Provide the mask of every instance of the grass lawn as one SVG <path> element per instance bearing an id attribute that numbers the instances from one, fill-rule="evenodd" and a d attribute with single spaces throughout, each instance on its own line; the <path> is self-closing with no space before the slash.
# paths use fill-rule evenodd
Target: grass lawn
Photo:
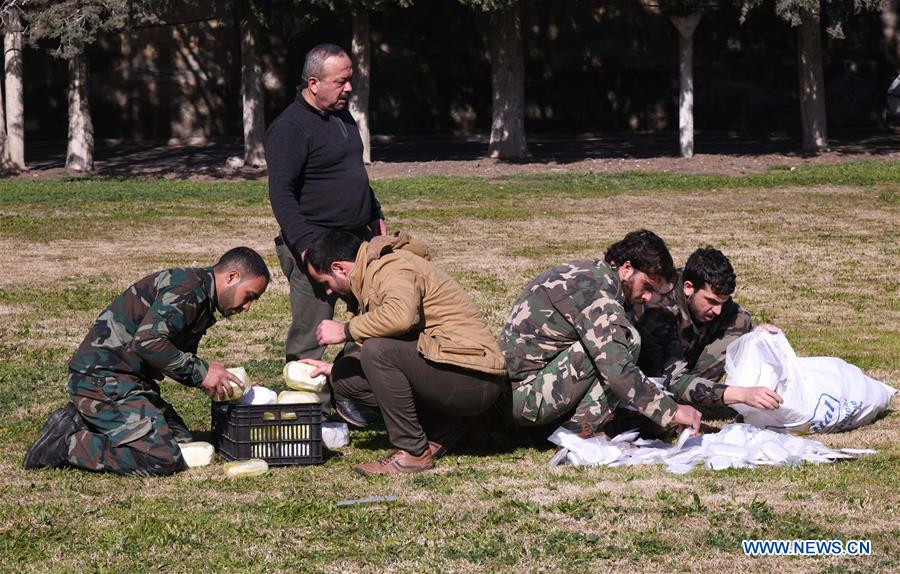
<path id="1" fill-rule="evenodd" d="M 244 367 L 262 384 L 276 385 L 282 367 L 282 340 L 290 318 L 287 284 L 279 270 L 272 239 L 277 232 L 263 183 L 204 183 L 120 180 L 31 181 L 19 178 L 0 185 L 0 333 L 0 571 L 19 572 L 566 572 L 883 572 L 900 570 L 900 398 L 888 415 L 867 428 L 819 439 L 832 445 L 876 448 L 879 454 L 831 465 L 667 474 L 660 467 L 547 469 L 551 450 L 495 436 L 496 452 L 486 456 L 464 451 L 442 458 L 433 472 L 398 478 L 363 478 L 351 468 L 389 452 L 383 430 L 353 433 L 351 445 L 319 467 L 282 468 L 252 479 L 225 480 L 221 462 L 162 479 L 129 478 L 70 470 L 22 471 L 21 457 L 50 412 L 65 402 L 65 362 L 99 312 L 120 291 L 146 273 L 175 265 L 209 265 L 229 247 L 244 243 L 263 253 L 273 270 L 274 284 L 248 315 L 218 323 L 200 345 L 202 357 Z M 813 166 L 738 177 L 652 173 L 543 175 L 496 179 L 434 177 L 373 181 L 392 229 L 403 228 L 432 245 L 438 263 L 467 287 L 496 333 L 519 290 L 542 269 L 575 257 L 601 257 L 606 246 L 634 228 L 647 227 L 665 238 L 678 264 L 697 246 L 711 243 L 726 252 L 738 273 L 737 301 L 758 319 L 782 326 L 799 355 L 840 356 L 888 384 L 900 387 L 900 278 L 900 162 Z M 871 557 L 744 557 L 740 541 L 749 538 L 872 540 Z M 196 431 L 209 430 L 209 401 L 198 391 L 165 381 L 162 391 Z M 396 502 L 336 508 L 340 499 L 395 495 Z"/>

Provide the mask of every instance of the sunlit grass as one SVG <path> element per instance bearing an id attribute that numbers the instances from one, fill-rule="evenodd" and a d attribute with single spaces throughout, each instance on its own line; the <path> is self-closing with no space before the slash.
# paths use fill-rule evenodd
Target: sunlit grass
<path id="1" fill-rule="evenodd" d="M 278 385 L 283 361 L 282 341 L 290 316 L 287 286 L 277 264 L 272 239 L 276 231 L 263 182 L 204 183 L 95 179 L 67 181 L 0 180 L 0 360 L 0 571 L 488 572 L 881 571 L 900 569 L 897 512 L 900 497 L 900 418 L 894 412 L 866 428 L 821 440 L 840 446 L 871 446 L 880 454 L 840 464 L 669 475 L 659 467 L 547 469 L 548 445 L 495 434 L 495 450 L 487 456 L 464 450 L 439 460 L 435 472 L 399 478 L 362 478 L 351 468 L 388 452 L 384 429 L 353 433 L 351 446 L 321 466 L 278 469 L 256 479 L 225 480 L 220 463 L 165 479 L 136 479 L 68 470 L 24 472 L 20 458 L 50 412 L 65 402 L 65 362 L 102 308 L 133 281 L 154 270 L 175 265 L 209 265 L 227 248 L 242 243 L 260 250 L 272 268 L 274 283 L 249 314 L 217 323 L 201 345 L 201 356 L 245 367 L 261 384 Z M 678 263 L 700 244 L 715 244 L 729 255 L 740 277 L 736 299 L 758 319 L 780 325 L 799 354 L 841 356 L 889 384 L 900 385 L 900 319 L 898 162 L 869 162 L 781 169 L 745 176 L 648 173 L 542 175 L 495 179 L 430 177 L 373 181 L 392 229 L 403 228 L 430 244 L 437 262 L 466 287 L 496 333 L 520 289 L 542 269 L 570 258 L 601 257 L 605 246 L 633 228 L 648 227 L 666 239 Z M 864 558 L 746 558 L 739 545 L 746 538 L 872 539 L 874 554 Z M 197 432 L 209 430 L 209 402 L 198 391 L 167 381 L 162 391 Z M 337 500 L 396 495 L 394 503 L 337 508 Z"/>

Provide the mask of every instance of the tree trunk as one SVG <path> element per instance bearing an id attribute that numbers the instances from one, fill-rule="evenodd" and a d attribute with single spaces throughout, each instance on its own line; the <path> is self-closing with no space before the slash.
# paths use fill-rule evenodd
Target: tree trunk
<path id="1" fill-rule="evenodd" d="M 825 87 L 822 60 L 822 47 L 820 9 L 817 3 L 811 10 L 801 9 L 800 14 L 801 22 L 798 28 L 797 36 L 799 87 L 799 94 L 802 130 L 802 152 L 815 154 L 828 149 L 826 115 Z"/>
<path id="2" fill-rule="evenodd" d="M 701 17 L 701 13 L 695 13 L 685 16 L 670 16 L 672 21 L 679 33 L 679 77 L 680 81 L 679 102 L 679 140 L 681 157 L 692 158 L 694 151 L 693 92 L 694 94 L 693 75 L 693 35 Z"/>
<path id="3" fill-rule="evenodd" d="M 900 28 L 898 20 L 898 0 L 892 0 L 884 3 L 881 13 L 881 18 L 883 26 L 884 47 L 889 64 L 895 69 L 900 69 Z"/>
<path id="4" fill-rule="evenodd" d="M 66 160 L 66 168 L 70 170 L 88 172 L 93 170 L 94 137 L 88 91 L 89 74 L 87 54 L 83 51 L 69 60 L 68 113 L 68 142 Z"/>
<path id="5" fill-rule="evenodd" d="M 265 135 L 265 127 L 261 60 L 258 44 L 258 25 L 253 15 L 248 13 L 241 21 L 241 83 L 244 147 L 244 166 L 261 167 L 265 165 L 264 141 Z"/>
<path id="6" fill-rule="evenodd" d="M 3 164 L 5 168 L 15 170 L 25 170 L 24 149 L 25 130 L 24 125 L 23 76 L 22 48 L 23 44 L 21 19 L 16 15 L 11 15 L 6 23 L 4 36 L 5 84 L 6 139 L 3 157 Z"/>
<path id="7" fill-rule="evenodd" d="M 528 156 L 528 152 L 524 124 L 524 65 L 518 3 L 510 8 L 488 12 L 486 36 L 491 65 L 492 85 L 492 123 L 488 153 L 491 158 L 510 160 L 522 159 Z"/>
<path id="8" fill-rule="evenodd" d="M 369 107 L 371 60 L 371 37 L 369 12 L 363 9 L 353 14 L 353 32 L 351 54 L 353 65 L 353 72 L 352 89 L 350 100 L 350 111 L 357 123 L 363 144 L 363 160 L 365 164 L 371 164 L 371 153 L 369 119 Z"/>
<path id="9" fill-rule="evenodd" d="M 7 134 L 5 116 L 5 108 L 4 106 L 2 90 L 0 90 L 0 158 L 1 158 L 5 155 L 6 151 L 5 147 Z M 3 161 L 0 160 L 0 170 L 2 170 Z"/>

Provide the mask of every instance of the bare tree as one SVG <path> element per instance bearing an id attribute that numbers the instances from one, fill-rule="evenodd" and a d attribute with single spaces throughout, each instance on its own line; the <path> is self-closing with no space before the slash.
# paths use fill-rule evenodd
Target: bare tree
<path id="1" fill-rule="evenodd" d="M 682 157 L 691 158 L 694 153 L 694 129 L 693 106 L 694 85 L 693 74 L 693 35 L 702 15 L 696 12 L 685 15 L 671 15 L 670 18 L 679 32 L 679 136 L 680 152 Z"/>
<path id="2" fill-rule="evenodd" d="M 807 7 L 802 7 L 798 10 L 800 23 L 797 27 L 797 66 L 802 133 L 802 150 L 807 153 L 817 153 L 828 150 L 825 86 L 822 57 L 821 16 L 819 3 L 816 2 Z"/>
<path id="3" fill-rule="evenodd" d="M 5 118 L 5 128 L 3 132 L 3 152 L 0 162 L 5 170 L 21 171 L 26 169 L 24 149 L 25 133 L 23 87 L 23 63 L 22 59 L 23 39 L 23 28 L 21 14 L 16 2 L 4 2 L 2 15 L 4 35 L 4 56 Z"/>
<path id="4" fill-rule="evenodd" d="M 68 137 L 66 159 L 66 168 L 75 171 L 89 172 L 93 170 L 94 133 L 91 112 L 89 102 L 89 72 L 87 56 L 83 53 L 78 53 L 69 58 L 68 63 L 69 70 L 68 101 Z"/>
<path id="5" fill-rule="evenodd" d="M 363 159 L 365 164 L 371 163 L 370 97 L 372 72 L 371 15 L 392 5 L 406 8 L 412 4 L 412 0 L 344 0 L 343 4 L 347 6 L 352 14 L 351 58 L 353 63 L 352 93 L 350 99 L 350 111 L 357 124 L 363 144 Z"/>
<path id="6" fill-rule="evenodd" d="M 889 0 L 884 3 L 881 13 L 881 19 L 883 26 L 883 33 L 885 50 L 889 62 L 897 68 L 900 68 L 900 17 L 898 17 L 898 0 Z"/>
<path id="7" fill-rule="evenodd" d="M 507 160 L 522 159 L 528 156 L 527 142 L 524 124 L 524 64 L 518 0 L 458 0 L 475 11 L 484 37 L 491 66 L 492 88 L 492 119 L 488 153 L 490 157 Z"/>
<path id="8" fill-rule="evenodd" d="M 351 49 L 351 57 L 353 64 L 353 88 L 350 99 L 350 111 L 357 123 L 363 144 L 363 160 L 366 165 L 371 163 L 371 139 L 369 123 L 369 105 L 371 70 L 371 32 L 369 11 L 363 7 L 353 12 L 353 31 Z"/>
<path id="9" fill-rule="evenodd" d="M 240 19 L 241 37 L 241 84 L 244 150 L 244 165 L 255 167 L 266 166 L 264 149 L 265 127 L 261 57 L 258 45 L 259 39 L 259 25 L 253 10 L 247 10 Z"/>
<path id="10" fill-rule="evenodd" d="M 241 39 L 241 87 L 244 158 L 228 158 L 228 165 L 262 167 L 266 165 L 264 145 L 265 141 L 265 92 L 263 86 L 264 69 L 260 45 L 263 31 L 270 32 L 280 36 L 294 36 L 309 27 L 316 19 L 309 8 L 316 6 L 334 9 L 334 0 L 228 0 L 220 6 L 232 11 L 238 23 Z"/>
<path id="11" fill-rule="evenodd" d="M 5 117 L 5 108 L 2 91 L 0 89 L 0 172 L 4 167 L 4 162 L 3 157 L 6 152 L 6 147 L 7 131 Z"/>
<path id="12" fill-rule="evenodd" d="M 66 168 L 77 171 L 93 171 L 94 136 L 89 99 L 89 66 L 87 49 L 104 33 L 122 33 L 142 24 L 159 22 L 168 4 L 167 0 L 30 0 L 22 3 L 23 12 L 29 24 L 29 41 L 36 46 L 39 40 L 49 40 L 54 43 L 51 52 L 54 56 L 66 59 L 69 65 L 68 105 L 69 125 Z"/>
<path id="13" fill-rule="evenodd" d="M 832 6 L 835 11 L 834 23 L 826 29 L 831 38 L 843 38 L 841 18 L 849 11 L 858 12 L 865 9 L 881 9 L 885 4 L 885 0 L 775 0 L 775 13 L 797 30 L 798 91 L 802 136 L 802 147 L 804 152 L 813 154 L 828 150 L 825 85 L 822 61 L 822 16 L 823 6 Z M 741 7 L 741 21 L 745 20 L 749 11 L 761 4 L 764 0 L 735 0 Z"/>

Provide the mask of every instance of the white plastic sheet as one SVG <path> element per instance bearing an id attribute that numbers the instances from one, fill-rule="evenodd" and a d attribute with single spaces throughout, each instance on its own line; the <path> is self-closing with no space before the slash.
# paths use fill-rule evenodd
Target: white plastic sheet
<path id="1" fill-rule="evenodd" d="M 720 470 L 730 468 L 754 468 L 760 466 L 791 466 L 805 461 L 815 464 L 828 463 L 839 459 L 856 458 L 861 455 L 876 452 L 868 449 L 832 449 L 817 441 L 757 428 L 746 423 L 725 425 L 720 432 L 687 438 L 674 445 L 657 440 L 636 439 L 638 433 L 624 433 L 610 440 L 603 436 L 584 439 L 561 426 L 548 438 L 551 442 L 568 451 L 566 461 L 571 465 L 604 465 L 613 467 L 652 464 L 664 464 L 667 471 L 678 474 L 685 474 L 701 463 L 708 470 Z"/>
<path id="2" fill-rule="evenodd" d="M 860 369 L 838 358 L 828 357 L 801 358 L 796 355 L 782 332 L 774 334 L 758 329 L 735 340 L 728 346 L 726 357 L 727 385 L 743 387 L 762 386 L 774 390 L 785 400 L 779 408 L 772 410 L 757 409 L 743 404 L 731 405 L 743 416 L 744 421 L 758 427 L 795 434 L 807 434 L 844 431 L 869 423 L 887 408 L 896 390 L 863 374 Z"/>

